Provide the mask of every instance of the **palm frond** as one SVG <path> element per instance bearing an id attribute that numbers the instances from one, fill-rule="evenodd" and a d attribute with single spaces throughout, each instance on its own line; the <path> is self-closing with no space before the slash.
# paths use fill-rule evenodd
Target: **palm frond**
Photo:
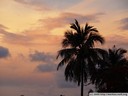
<path id="1" fill-rule="evenodd" d="M 76 30 L 77 34 L 78 33 L 82 32 L 80 30 L 80 25 L 76 19 L 75 18 L 75 23 L 71 23 L 70 29 L 71 28 L 75 30 Z"/>
<path id="2" fill-rule="evenodd" d="M 91 32 L 99 32 L 96 28 L 92 28 L 88 30 Z"/>
<path id="3" fill-rule="evenodd" d="M 89 23 L 86 23 L 86 24 L 83 30 L 84 30 L 84 36 L 86 36 L 91 33 L 95 33 L 99 32 L 96 28 L 92 28 L 94 27 L 87 24 Z"/>
<path id="4" fill-rule="evenodd" d="M 78 45 L 82 42 L 81 35 L 77 33 L 73 33 L 72 31 L 66 31 L 64 37 L 65 37 L 62 42 L 62 47 L 66 48 L 67 47 L 75 47 L 80 46 Z"/>
<path id="5" fill-rule="evenodd" d="M 67 30 L 64 35 L 65 38 L 63 39 L 62 43 L 62 47 L 66 48 L 66 47 L 70 46 L 73 41 L 74 35 L 75 34 L 71 31 L 69 31 Z"/>
<path id="6" fill-rule="evenodd" d="M 62 60 L 61 61 L 58 65 L 57 68 L 58 71 L 59 69 L 59 68 L 63 66 L 63 65 L 68 63 L 70 59 L 71 58 L 65 58 Z"/>
<path id="7" fill-rule="evenodd" d="M 124 48 L 121 48 L 117 49 L 117 54 L 121 55 L 122 57 L 126 52 L 127 54 L 127 50 L 123 49 Z"/>
<path id="8" fill-rule="evenodd" d="M 98 56 L 102 59 L 108 58 L 108 54 L 107 50 L 99 48 L 92 48 L 92 51 L 93 49 L 96 53 L 97 51 Z"/>
<path id="9" fill-rule="evenodd" d="M 89 47 L 93 47 L 94 46 L 94 42 L 98 42 L 102 44 L 104 44 L 105 40 L 104 39 L 101 35 L 97 34 L 90 34 L 88 38 L 85 43 L 85 44 L 91 46 Z"/>
<path id="10" fill-rule="evenodd" d="M 63 58 L 67 57 L 71 58 L 73 55 L 77 54 L 77 49 L 75 48 L 66 48 L 68 49 L 63 49 L 58 51 L 57 60 L 59 56 Z"/>
<path id="11" fill-rule="evenodd" d="M 74 48 L 71 48 L 67 49 L 63 49 L 58 52 L 57 59 L 59 56 L 63 58 L 62 61 L 58 64 L 57 71 L 59 68 L 60 67 L 67 63 L 73 58 L 74 58 L 74 55 L 77 54 L 77 50 Z"/>
<path id="12" fill-rule="evenodd" d="M 74 67 L 75 63 L 76 63 L 74 59 L 72 59 L 71 61 L 70 59 L 70 63 L 69 61 L 65 69 L 65 77 L 66 81 L 73 81 L 74 79 L 73 80 L 74 76 Z"/>
<path id="13" fill-rule="evenodd" d="M 109 60 L 110 59 L 112 64 L 118 64 L 125 63 L 122 61 L 125 61 L 125 56 L 124 56 L 127 51 L 125 49 L 121 48 L 117 49 L 114 44 L 113 48 L 108 50 L 109 54 L 109 58 L 110 56 Z"/>
<path id="14" fill-rule="evenodd" d="M 126 86 L 128 86 L 128 80 L 127 82 L 128 74 L 128 61 L 125 57 L 124 55 L 126 52 L 126 50 L 121 48 L 117 48 L 116 49 L 115 44 L 112 49 L 110 49 L 104 53 L 105 54 L 106 54 L 105 58 L 101 59 L 100 64 L 100 65 L 104 65 L 105 66 L 101 66 L 97 69 L 96 76 L 92 76 L 91 81 L 96 84 L 98 91 L 118 92 L 127 92 L 128 90 Z M 107 52 L 107 54 L 105 53 Z"/>

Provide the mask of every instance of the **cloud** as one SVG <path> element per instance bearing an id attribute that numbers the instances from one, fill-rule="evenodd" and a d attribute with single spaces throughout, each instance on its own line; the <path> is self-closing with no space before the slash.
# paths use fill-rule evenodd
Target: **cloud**
<path id="1" fill-rule="evenodd" d="M 20 44 L 18 43 L 23 44 L 30 43 L 31 39 L 28 37 L 27 36 L 14 33 L 6 31 L 7 27 L 6 27 L 2 25 L 0 25 L 0 32 L 2 39 L 3 42 L 6 42 L 16 44 Z"/>
<path id="2" fill-rule="evenodd" d="M 98 13 L 86 15 L 76 14 L 78 13 L 63 12 L 65 13 L 61 13 L 57 15 L 59 16 L 49 17 L 43 18 L 38 20 L 38 26 L 34 27 L 36 28 L 29 29 L 23 32 L 25 35 L 25 36 L 29 37 L 32 41 L 33 45 L 37 44 L 40 45 L 48 45 L 50 49 L 51 48 L 60 46 L 62 38 L 63 38 L 62 35 L 66 29 L 68 25 L 69 27 L 71 22 L 72 24 L 74 21 L 74 19 L 77 19 L 80 23 L 81 24 L 88 22 L 99 22 L 99 17 L 105 14 L 103 13 Z"/>
<path id="3" fill-rule="evenodd" d="M 49 18 L 51 17 L 44 19 L 40 19 L 39 22 L 44 26 L 42 27 L 48 29 L 52 30 L 56 28 L 60 28 L 65 26 L 66 25 L 71 23 L 75 21 L 73 20 L 76 19 L 81 23 L 92 22 L 99 22 L 99 20 L 98 20 L 101 15 L 104 15 L 104 13 L 98 13 L 87 15 L 83 15 L 75 13 L 71 13 L 65 12 L 66 13 L 62 13 L 57 17 L 53 17 Z"/>
<path id="4" fill-rule="evenodd" d="M 35 69 L 34 71 L 36 72 L 47 73 L 53 74 L 53 75 L 55 79 L 56 84 L 57 82 L 57 87 L 62 88 L 76 88 L 77 86 L 78 85 L 72 82 L 67 82 L 65 81 L 64 72 L 64 68 L 63 66 L 62 70 L 57 71 L 57 66 L 58 62 L 55 60 L 55 56 L 50 54 L 50 53 L 41 52 L 36 50 L 37 51 L 33 51 L 35 52 L 29 54 L 29 57 L 32 62 L 34 61 L 35 62 L 40 62 L 43 64 L 38 64 Z"/>
<path id="5" fill-rule="evenodd" d="M 53 47 L 53 44 L 57 46 L 60 44 L 62 38 L 63 37 L 55 34 L 62 34 L 64 32 L 64 28 L 71 23 L 75 21 L 73 20 L 76 19 L 81 23 L 90 22 L 96 22 L 100 21 L 98 20 L 100 16 L 104 14 L 105 13 L 98 13 L 87 15 L 83 15 L 75 13 L 66 12 L 62 13 L 57 15 L 59 16 L 53 17 L 48 17 L 43 19 L 39 19 L 38 23 L 36 24 L 38 25 L 30 29 L 24 30 L 22 33 L 24 34 L 16 34 L 19 32 L 15 33 L 7 31 L 5 26 L 1 25 L 0 30 L 0 34 L 2 34 L 1 36 L 2 41 L 10 44 L 21 45 L 28 45 L 32 46 L 37 45 L 48 45 L 52 47 Z M 58 33 L 59 31 L 63 31 L 59 33 Z"/>
<path id="6" fill-rule="evenodd" d="M 119 21 L 121 26 L 120 29 L 124 30 L 128 30 L 128 17 L 124 18 Z"/>
<path id="7" fill-rule="evenodd" d="M 8 48 L 7 48 L 0 46 L 0 58 L 5 58 L 9 56 L 10 56 L 10 52 L 9 52 Z"/>
<path id="8" fill-rule="evenodd" d="M 48 53 L 41 52 L 37 51 L 33 52 L 35 53 L 30 53 L 29 56 L 31 60 L 31 61 L 35 61 L 48 62 L 52 62 L 54 60 L 54 56 Z"/>
<path id="9" fill-rule="evenodd" d="M 43 64 L 40 64 L 36 67 L 36 71 L 41 72 L 51 72 L 56 71 L 56 67 L 57 67 L 55 63 L 55 56 L 48 53 L 41 52 L 37 51 L 33 52 L 35 53 L 30 53 L 29 56 L 31 61 L 43 62 L 41 63 Z"/>
<path id="10" fill-rule="evenodd" d="M 6 27 L 2 25 L 0 27 L 0 37 L 2 38 L 0 38 L 2 42 L 15 45 L 18 45 L 27 46 L 25 45 L 29 46 L 27 45 L 32 46 L 37 46 L 35 45 L 39 46 L 43 45 L 45 48 L 44 44 L 45 45 L 53 47 L 56 47 L 52 45 L 54 45 L 58 46 L 60 44 L 60 40 L 62 37 L 60 36 L 48 34 L 44 34 L 49 32 L 47 31 L 49 30 L 44 30 L 44 28 L 41 28 L 41 30 L 38 30 L 38 28 L 36 29 L 37 28 L 33 29 L 28 29 L 28 30 L 23 32 L 23 34 L 11 33 L 13 32 L 6 31 Z M 38 33 L 39 31 L 39 35 Z"/>
<path id="11" fill-rule="evenodd" d="M 2 31 L 4 32 L 0 31 L 0 34 L 4 35 L 3 36 L 3 40 L 8 42 L 17 44 L 20 43 L 27 43 L 31 40 L 26 36 L 17 34 L 8 32 L 6 32 Z"/>
<path id="12" fill-rule="evenodd" d="M 1 24 L 0 24 L 0 29 L 7 29 L 9 28 L 5 26 Z"/>

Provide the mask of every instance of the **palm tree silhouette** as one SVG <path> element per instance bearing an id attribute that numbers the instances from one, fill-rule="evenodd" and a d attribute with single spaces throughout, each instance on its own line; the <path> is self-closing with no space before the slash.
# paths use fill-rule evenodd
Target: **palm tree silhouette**
<path id="1" fill-rule="evenodd" d="M 62 59 L 60 63 L 58 65 L 57 70 L 64 65 L 66 65 L 65 72 L 65 77 L 66 81 L 72 81 L 78 83 L 78 86 L 81 85 L 81 96 L 83 96 L 84 83 L 86 83 L 89 75 L 90 74 L 94 73 L 95 69 L 95 64 L 91 62 L 95 62 L 100 58 L 99 53 L 101 51 L 102 51 L 101 49 L 97 48 L 94 47 L 96 41 L 102 44 L 104 43 L 104 39 L 99 33 L 97 29 L 92 26 L 91 26 L 86 23 L 85 27 L 80 27 L 80 25 L 76 19 L 74 24 L 73 22 L 70 27 L 70 28 L 74 30 L 69 30 L 65 32 L 63 42 L 62 40 L 62 45 L 63 49 L 60 50 L 59 49 L 57 59 L 60 56 Z"/>
<path id="2" fill-rule="evenodd" d="M 126 50 L 121 48 L 118 49 L 114 46 L 113 48 L 108 50 L 108 52 L 107 50 L 105 55 L 104 53 L 104 58 L 100 61 L 100 65 L 97 71 L 97 75 L 95 77 L 97 78 L 92 78 L 93 83 L 97 84 L 96 85 L 97 90 L 101 92 L 128 92 L 128 61 L 125 56 Z"/>

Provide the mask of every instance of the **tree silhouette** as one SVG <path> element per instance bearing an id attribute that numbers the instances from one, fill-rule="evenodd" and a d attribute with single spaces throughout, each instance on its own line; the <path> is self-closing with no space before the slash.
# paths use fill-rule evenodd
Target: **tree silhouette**
<path id="1" fill-rule="evenodd" d="M 98 67 L 97 74 L 95 77 L 91 78 L 93 83 L 97 86 L 96 87 L 97 91 L 104 92 L 128 92 L 128 61 L 125 56 L 126 50 L 121 48 L 118 49 L 114 46 L 113 48 L 108 50 L 107 52 L 106 50 L 106 54 L 102 54 L 105 56 L 103 56 L 104 58 L 98 63 L 100 63 Z"/>
<path id="2" fill-rule="evenodd" d="M 74 24 L 73 22 L 70 27 L 70 28 L 74 30 L 69 30 L 65 32 L 64 37 L 64 39 L 62 41 L 62 49 L 58 51 L 58 54 L 57 59 L 60 56 L 62 59 L 60 63 L 58 65 L 57 70 L 64 65 L 66 65 L 65 72 L 65 77 L 66 81 L 72 81 L 78 83 L 78 86 L 81 85 L 81 96 L 83 96 L 84 83 L 88 82 L 87 81 L 87 79 L 93 72 L 94 74 L 95 68 L 95 64 L 91 62 L 95 62 L 100 58 L 99 54 L 102 50 L 94 47 L 96 41 L 102 44 L 104 43 L 104 39 L 99 33 L 97 29 L 92 26 L 91 26 L 86 23 L 85 27 L 80 27 L 80 25 L 76 19 Z"/>

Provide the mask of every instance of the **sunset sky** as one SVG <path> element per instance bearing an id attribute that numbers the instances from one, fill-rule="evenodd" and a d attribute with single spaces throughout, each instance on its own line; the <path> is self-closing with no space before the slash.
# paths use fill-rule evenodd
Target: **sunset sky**
<path id="1" fill-rule="evenodd" d="M 56 60 L 56 55 L 58 50 L 61 49 L 61 43 L 63 36 L 64 32 L 70 28 L 70 23 L 73 23 L 75 18 L 79 21 L 82 26 L 87 22 L 98 29 L 100 33 L 106 40 L 106 44 L 101 47 L 106 48 L 110 48 L 114 45 L 124 48 L 128 50 L 128 0 L 0 0 L 0 96 L 18 96 L 22 95 L 29 96 L 58 96 L 63 93 L 66 96 L 79 96 L 80 92 L 80 87 L 77 87 L 77 84 L 72 83 L 68 82 L 65 82 L 63 73 L 64 69 L 57 71 L 56 68 L 59 61 Z M 85 95 L 91 87 L 90 85 L 89 87 L 85 87 Z"/>

